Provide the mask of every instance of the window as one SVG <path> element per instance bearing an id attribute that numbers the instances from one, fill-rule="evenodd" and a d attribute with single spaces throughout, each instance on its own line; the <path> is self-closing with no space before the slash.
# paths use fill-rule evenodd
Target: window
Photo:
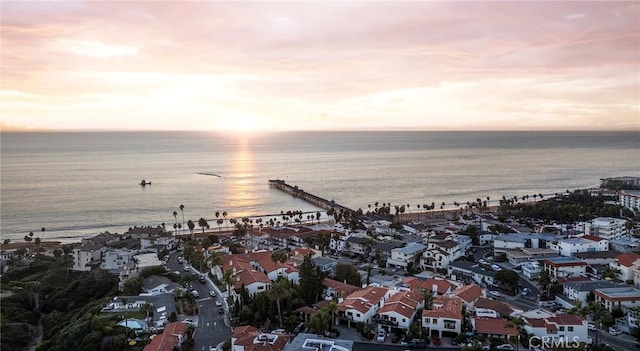
<path id="1" fill-rule="evenodd" d="M 562 326 L 563 327 L 559 327 L 559 331 L 564 331 L 564 327 Z"/>
<path id="2" fill-rule="evenodd" d="M 356 317 L 360 317 L 361 316 L 359 312 L 358 314 L 357 312 Z"/>
<path id="3" fill-rule="evenodd" d="M 568 327 L 568 329 L 567 327 L 568 331 L 572 332 L 574 329 L 574 327 Z"/>
<path id="4" fill-rule="evenodd" d="M 430 318 L 425 318 L 424 320 L 425 324 L 430 324 L 431 321 Z"/>

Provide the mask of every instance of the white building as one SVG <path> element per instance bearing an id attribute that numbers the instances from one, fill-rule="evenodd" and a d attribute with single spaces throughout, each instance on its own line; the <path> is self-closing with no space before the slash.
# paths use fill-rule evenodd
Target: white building
<path id="1" fill-rule="evenodd" d="M 343 301 L 338 304 L 338 309 L 340 316 L 348 321 L 351 321 L 359 323 L 372 323 L 376 314 L 384 305 L 386 300 L 392 295 L 398 291 L 382 287 L 368 286 L 345 297 Z"/>
<path id="2" fill-rule="evenodd" d="M 596 289 L 594 292 L 595 296 L 595 301 L 603 305 L 607 310 L 611 311 L 615 309 L 631 308 L 640 306 L 640 290 L 630 286 L 625 287 Z"/>
<path id="3" fill-rule="evenodd" d="M 558 252 L 562 256 L 572 256 L 576 253 L 586 252 L 609 251 L 609 241 L 604 239 L 600 240 L 591 240 L 588 238 L 570 238 L 559 240 L 556 244 Z"/>
<path id="4" fill-rule="evenodd" d="M 89 271 L 94 268 L 100 265 L 100 261 L 102 256 L 103 247 L 98 245 L 85 245 L 74 249 L 73 252 L 74 264 L 73 262 L 72 270 L 77 271 Z"/>
<path id="5" fill-rule="evenodd" d="M 589 234 L 601 237 L 610 240 L 620 237 L 627 234 L 627 230 L 625 226 L 627 220 L 622 219 L 607 217 L 598 217 L 587 223 L 586 230 Z"/>
<path id="6" fill-rule="evenodd" d="M 545 318 L 523 318 L 525 323 L 524 328 L 530 335 L 534 335 L 539 338 L 546 338 L 546 340 L 563 341 L 571 343 L 575 341 L 591 344 L 592 340 L 588 335 L 588 323 L 577 315 L 571 314 L 564 314 L 560 315 L 556 315 Z"/>
<path id="7" fill-rule="evenodd" d="M 530 261 L 522 264 L 523 274 L 523 275 L 532 280 L 537 279 L 541 269 L 540 263 L 537 261 Z"/>
<path id="8" fill-rule="evenodd" d="M 423 310 L 422 317 L 422 326 L 428 329 L 430 335 L 432 335 L 435 330 L 438 333 L 439 337 L 443 337 L 443 333 L 447 333 L 447 335 L 458 335 L 461 331 L 463 319 L 462 312 L 463 300 L 458 297 L 440 296 L 433 299 L 431 310 Z"/>
<path id="9" fill-rule="evenodd" d="M 640 211 L 640 190 L 621 190 L 619 193 L 619 201 L 621 205 L 637 213 Z"/>
<path id="10" fill-rule="evenodd" d="M 426 246 L 422 244 L 418 243 L 411 243 L 404 247 L 396 248 L 391 250 L 391 257 L 387 261 L 387 265 L 390 266 L 405 268 L 411 263 L 417 266 L 420 260 L 420 256 L 426 248 Z"/>
<path id="11" fill-rule="evenodd" d="M 123 249 L 113 249 L 105 252 L 101 266 L 102 269 L 110 271 L 119 271 L 125 268 L 126 265 L 133 260 L 133 257 L 137 252 L 133 250 Z"/>
<path id="12" fill-rule="evenodd" d="M 394 327 L 401 328 L 407 330 L 409 329 L 415 317 L 418 310 L 424 306 L 424 301 L 420 292 L 416 290 L 412 291 L 401 291 L 391 296 L 379 310 L 376 316 L 376 322 L 389 328 Z"/>
<path id="13" fill-rule="evenodd" d="M 636 260 L 640 259 L 640 255 L 635 253 L 626 253 L 616 256 L 615 260 L 608 265 L 612 268 L 619 271 L 617 278 L 623 281 L 630 281 L 634 280 L 634 272 L 633 267 Z"/>
<path id="14" fill-rule="evenodd" d="M 549 274 L 552 280 L 563 277 L 573 277 L 580 276 L 586 274 L 587 263 L 574 257 L 558 257 L 554 258 L 548 258 L 544 260 L 544 268 Z"/>

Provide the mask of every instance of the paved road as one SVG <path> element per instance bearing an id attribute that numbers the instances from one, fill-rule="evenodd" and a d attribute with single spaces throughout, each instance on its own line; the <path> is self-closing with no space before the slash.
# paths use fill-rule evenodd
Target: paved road
<path id="1" fill-rule="evenodd" d="M 617 350 L 640 350 L 640 348 L 634 346 L 636 342 L 632 336 L 626 334 L 622 334 L 617 336 L 613 336 L 606 332 L 601 330 L 595 331 L 590 330 L 589 335 L 592 339 L 594 343 L 604 343 L 608 344 L 613 347 Z"/>
<path id="2" fill-rule="evenodd" d="M 192 288 L 199 292 L 198 304 L 199 314 L 193 321 L 197 320 L 196 330 L 194 334 L 195 345 L 194 350 L 199 351 L 208 351 L 210 346 L 214 347 L 230 338 L 232 329 L 226 325 L 225 318 L 226 314 L 222 314 L 218 313 L 219 307 L 214 303 L 219 300 L 224 306 L 224 302 L 220 295 L 219 291 L 215 288 L 208 278 L 204 285 L 196 280 L 191 282 Z M 167 261 L 167 267 L 172 271 L 179 271 L 185 275 L 184 265 L 178 263 L 177 258 L 180 253 L 172 253 Z M 217 291 L 216 298 L 212 298 L 208 293 L 212 290 Z M 191 267 L 189 271 L 193 274 L 199 273 Z M 229 309 L 225 307 L 225 312 Z"/>
<path id="3" fill-rule="evenodd" d="M 406 346 L 396 344 L 392 344 L 384 343 L 386 344 L 370 343 L 354 342 L 353 351 L 390 351 L 419 350 L 424 350 L 422 349 L 411 349 Z M 447 351 L 458 351 L 462 349 L 459 347 L 446 347 L 428 346 L 425 350 L 434 351 L 440 351 L 438 350 Z"/>

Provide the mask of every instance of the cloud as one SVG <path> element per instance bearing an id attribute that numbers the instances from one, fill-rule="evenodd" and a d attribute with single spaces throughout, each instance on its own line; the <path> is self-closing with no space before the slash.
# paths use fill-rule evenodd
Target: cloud
<path id="1" fill-rule="evenodd" d="M 478 127 L 478 118 L 497 128 L 534 128 L 536 123 L 559 128 L 589 128 L 610 124 L 596 123 L 592 118 L 608 118 L 623 126 L 640 124 L 631 114 L 638 109 L 637 92 L 640 88 L 640 42 L 639 7 L 623 2 L 179 2 L 3 2 L 2 89 L 31 96 L 16 103 L 6 93 L 0 102 L 7 102 L 13 123 L 79 128 L 91 123 L 83 115 L 100 116 L 122 128 L 145 126 L 117 116 L 136 114 L 146 121 L 155 116 L 154 125 L 169 129 L 185 124 L 224 127 L 225 115 L 263 120 L 262 126 L 276 128 L 340 128 L 346 125 L 442 127 Z M 180 120 L 173 115 L 182 109 Z"/>

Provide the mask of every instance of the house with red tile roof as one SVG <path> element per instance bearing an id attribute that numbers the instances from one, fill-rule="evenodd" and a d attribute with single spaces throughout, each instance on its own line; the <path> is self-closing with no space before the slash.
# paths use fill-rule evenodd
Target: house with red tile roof
<path id="1" fill-rule="evenodd" d="M 571 314 L 562 314 L 560 315 L 554 315 L 544 318 L 533 318 L 523 317 L 524 324 L 524 328 L 530 335 L 534 335 L 540 338 L 546 338 L 546 340 L 561 340 L 571 342 L 576 341 L 590 344 L 592 341 L 588 334 L 588 322 L 577 315 Z"/>
<path id="2" fill-rule="evenodd" d="M 457 288 L 452 291 L 452 295 L 456 296 L 462 299 L 467 306 L 468 311 L 473 311 L 475 307 L 475 303 L 478 299 L 482 297 L 486 297 L 486 291 L 478 285 L 474 284 L 469 284 Z"/>
<path id="3" fill-rule="evenodd" d="M 330 278 L 326 278 L 322 281 L 325 288 L 324 294 L 328 297 L 343 297 L 348 296 L 362 289 L 360 287 L 349 284 L 342 282 Z"/>
<path id="4" fill-rule="evenodd" d="M 150 343 L 145 346 L 143 350 L 146 351 L 173 351 L 175 346 L 181 346 L 186 336 L 187 324 L 180 322 L 173 322 L 166 325 L 164 329 L 162 334 L 157 334 L 151 339 Z"/>
<path id="5" fill-rule="evenodd" d="M 433 336 L 436 334 L 440 337 L 444 336 L 457 336 L 461 331 L 463 322 L 462 307 L 465 304 L 461 298 L 454 296 L 438 296 L 432 300 L 432 310 L 425 309 L 422 313 L 422 326 L 429 330 L 429 334 Z"/>
<path id="6" fill-rule="evenodd" d="M 609 264 L 610 267 L 619 271 L 616 277 L 622 281 L 633 280 L 634 278 L 633 265 L 636 260 L 640 259 L 640 255 L 636 253 L 624 253 L 615 257 L 614 261 Z"/>
<path id="7" fill-rule="evenodd" d="M 413 290 L 418 289 L 423 291 L 426 290 L 431 290 L 434 296 L 443 295 L 447 294 L 453 291 L 457 286 L 443 278 L 439 277 L 434 277 L 426 279 L 421 279 L 414 277 L 407 277 L 402 280 L 403 283 L 408 285 L 412 291 Z"/>
<path id="8" fill-rule="evenodd" d="M 256 327 L 250 326 L 241 326 L 233 329 L 231 340 L 231 350 L 236 351 L 280 351 L 284 350 L 286 346 L 290 344 L 291 339 L 291 335 L 283 334 L 261 333 Z"/>
<path id="9" fill-rule="evenodd" d="M 383 307 L 379 309 L 375 317 L 376 323 L 378 323 L 390 331 L 392 327 L 402 328 L 403 329 L 408 330 L 413 322 L 418 310 L 424 306 L 424 301 L 422 293 L 416 289 L 412 291 L 400 291 L 390 297 L 385 303 Z"/>
<path id="10" fill-rule="evenodd" d="M 378 313 L 379 309 L 383 307 L 387 299 L 398 291 L 389 288 L 373 286 L 370 285 L 349 295 L 340 301 L 338 305 L 338 313 L 339 317 L 345 320 L 361 323 L 372 323 L 376 314 Z"/>
<path id="11" fill-rule="evenodd" d="M 475 306 L 475 316 L 480 317 L 503 318 L 512 317 L 517 315 L 523 311 L 507 303 L 501 301 L 490 299 L 483 297 L 477 299 Z"/>
<path id="12" fill-rule="evenodd" d="M 475 316 L 472 320 L 473 329 L 479 336 L 487 338 L 494 338 L 501 339 L 507 342 L 511 336 L 517 337 L 518 331 L 516 325 L 511 321 L 500 318 L 495 318 L 479 317 Z"/>
<path id="13" fill-rule="evenodd" d="M 236 294 L 238 292 L 244 287 L 251 296 L 267 290 L 271 284 L 271 279 L 256 266 L 246 254 L 235 254 L 235 255 L 222 256 L 222 272 L 231 271 L 234 282 L 232 294 Z M 224 272 L 217 277 L 221 279 Z"/>

